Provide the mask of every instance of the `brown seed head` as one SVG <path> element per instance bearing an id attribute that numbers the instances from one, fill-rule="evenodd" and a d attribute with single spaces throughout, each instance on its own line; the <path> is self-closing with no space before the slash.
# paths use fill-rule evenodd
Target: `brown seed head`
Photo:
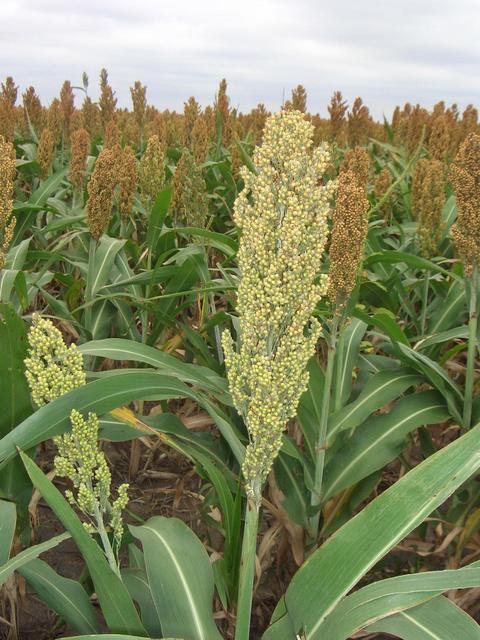
<path id="1" fill-rule="evenodd" d="M 137 162 L 134 151 L 130 146 L 126 146 L 123 150 L 121 158 L 120 179 L 119 209 L 121 216 L 125 219 L 131 214 L 133 206 L 134 198 L 136 191 L 138 177 Z"/>
<path id="2" fill-rule="evenodd" d="M 450 177 L 455 193 L 458 213 L 456 222 L 452 228 L 452 234 L 458 252 L 463 262 L 465 274 L 470 275 L 474 266 L 480 264 L 480 135 L 472 132 L 461 145 L 455 161 L 450 170 Z"/>
<path id="3" fill-rule="evenodd" d="M 0 269 L 4 268 L 7 252 L 13 237 L 13 233 L 17 219 L 12 215 L 13 209 L 13 201 L 12 197 L 13 189 L 13 181 L 15 176 L 16 170 L 15 151 L 13 145 L 0 136 Z"/>
<path id="4" fill-rule="evenodd" d="M 335 91 L 331 99 L 328 109 L 330 116 L 330 132 L 331 140 L 336 142 L 340 145 L 344 144 L 346 135 L 346 120 L 345 115 L 348 108 L 348 103 L 344 100 L 341 91 Z"/>
<path id="5" fill-rule="evenodd" d="M 36 93 L 34 87 L 30 86 L 22 95 L 24 111 L 24 128 L 25 132 L 29 132 L 29 126 L 28 122 L 30 122 L 36 133 L 39 133 L 42 125 L 43 117 L 43 112 L 40 99 Z"/>
<path id="6" fill-rule="evenodd" d="M 119 145 L 121 140 L 121 135 L 120 130 L 116 122 L 116 119 L 112 118 L 105 127 L 104 132 L 104 137 L 103 144 L 104 148 L 112 148 L 116 145 Z"/>
<path id="7" fill-rule="evenodd" d="M 42 131 L 38 144 L 36 160 L 41 170 L 41 174 L 42 178 L 46 178 L 48 174 L 53 158 L 55 146 L 55 139 L 50 129 L 46 128 Z"/>
<path id="8" fill-rule="evenodd" d="M 175 171 L 173 182 L 173 189 L 171 206 L 176 224 L 180 222 L 188 226 L 204 227 L 208 214 L 208 203 L 205 183 L 201 171 L 195 162 L 193 155 L 189 150 L 185 149 Z"/>
<path id="9" fill-rule="evenodd" d="M 291 97 L 291 109 L 299 111 L 303 113 L 307 113 L 307 94 L 306 90 L 303 85 L 299 84 L 297 87 L 292 90 Z"/>
<path id="10" fill-rule="evenodd" d="M 134 114 L 136 122 L 140 131 L 143 131 L 145 120 L 146 108 L 147 104 L 146 97 L 147 86 L 142 85 L 140 81 L 135 81 L 134 86 L 130 88 Z"/>
<path id="11" fill-rule="evenodd" d="M 75 109 L 74 104 L 74 95 L 70 81 L 66 80 L 63 84 L 61 89 L 60 96 L 61 109 L 64 139 L 68 141 L 70 133 L 70 121 Z"/>
<path id="12" fill-rule="evenodd" d="M 191 147 L 194 158 L 197 164 L 203 164 L 206 160 L 210 144 L 209 134 L 205 117 L 201 114 L 196 120 L 191 133 Z"/>
<path id="13" fill-rule="evenodd" d="M 165 147 L 160 141 L 159 137 L 155 135 L 148 139 L 146 150 L 140 160 L 138 171 L 138 179 L 143 201 L 147 203 L 156 199 L 164 184 L 165 176 L 164 162 L 165 154 Z"/>
<path id="14" fill-rule="evenodd" d="M 357 97 L 354 102 L 351 111 L 348 115 L 348 140 L 350 146 L 363 145 L 367 142 L 370 132 L 371 119 L 368 107 L 365 106 L 361 98 Z"/>
<path id="15" fill-rule="evenodd" d="M 341 168 L 341 172 L 349 171 L 355 174 L 357 182 L 366 188 L 370 169 L 370 158 L 367 151 L 364 147 L 358 146 L 352 149 L 348 149 L 344 156 L 343 162 Z"/>
<path id="16" fill-rule="evenodd" d="M 442 213 L 445 202 L 444 168 L 442 161 L 423 159 L 417 163 L 412 183 L 412 211 L 418 220 L 417 231 L 421 253 L 426 257 L 431 257 L 436 255 L 442 236 Z"/>
<path id="17" fill-rule="evenodd" d="M 441 161 L 445 161 L 450 145 L 450 131 L 448 118 L 445 114 L 437 116 L 434 120 L 432 124 L 429 138 L 428 147 L 431 158 Z"/>
<path id="18" fill-rule="evenodd" d="M 63 124 L 62 121 L 62 110 L 60 101 L 56 98 L 52 100 L 52 101 L 48 109 L 47 116 L 47 127 L 50 131 L 54 138 L 55 145 L 57 144 L 61 137 Z"/>
<path id="19" fill-rule="evenodd" d="M 200 113 L 200 108 L 198 103 L 192 95 L 184 105 L 184 122 L 183 139 L 183 143 L 185 147 L 191 147 L 192 143 L 192 137 L 193 129 L 198 118 Z"/>
<path id="20" fill-rule="evenodd" d="M 93 102 L 90 97 L 86 96 L 83 102 L 81 111 L 83 116 L 84 127 L 92 138 L 98 136 L 100 133 L 101 126 L 100 125 L 100 114 L 98 106 Z"/>
<path id="21" fill-rule="evenodd" d="M 71 151 L 69 175 L 69 179 L 74 188 L 78 190 L 82 190 L 85 173 L 87 160 L 90 149 L 90 137 L 88 133 L 85 129 L 81 128 L 74 131 L 71 135 Z"/>
<path id="22" fill-rule="evenodd" d="M 17 119 L 17 112 L 15 106 L 18 88 L 15 84 L 12 77 L 7 77 L 5 81 L 1 86 L 0 97 L 0 135 L 7 141 L 13 141 L 15 128 Z"/>
<path id="23" fill-rule="evenodd" d="M 107 125 L 115 116 L 117 100 L 111 86 L 108 81 L 108 74 L 106 69 L 102 69 L 100 75 L 100 87 L 101 93 L 99 101 L 100 114 L 102 125 L 104 129 Z"/>
<path id="24" fill-rule="evenodd" d="M 101 151 L 96 161 L 95 166 L 88 184 L 87 221 L 92 236 L 97 240 L 103 234 L 108 225 L 111 215 L 113 200 L 114 190 L 118 180 L 118 155 L 119 147 L 110 149 L 106 148 Z"/>
<path id="25" fill-rule="evenodd" d="M 232 117 L 229 106 L 230 100 L 226 92 L 227 90 L 227 83 L 224 78 L 220 83 L 215 105 L 215 109 L 220 119 L 222 130 L 222 143 L 224 147 L 228 147 L 231 141 L 233 132 L 233 126 Z"/>
<path id="26" fill-rule="evenodd" d="M 338 313 L 342 310 L 355 286 L 357 277 L 363 258 L 363 248 L 368 229 L 368 214 L 369 204 L 366 194 L 366 175 L 363 156 L 358 151 L 356 156 L 350 156 L 347 166 L 342 166 L 338 179 L 336 205 L 332 214 L 333 220 L 330 249 L 330 264 L 329 275 L 330 281 L 328 294 Z M 355 171 L 354 157 L 362 158 Z"/>
<path id="27" fill-rule="evenodd" d="M 374 194 L 377 200 L 378 201 L 382 199 L 392 184 L 392 176 L 388 168 L 384 167 L 376 177 L 374 184 Z M 390 220 L 392 215 L 392 210 L 391 195 L 385 202 L 380 209 L 383 216 L 386 221 Z"/>

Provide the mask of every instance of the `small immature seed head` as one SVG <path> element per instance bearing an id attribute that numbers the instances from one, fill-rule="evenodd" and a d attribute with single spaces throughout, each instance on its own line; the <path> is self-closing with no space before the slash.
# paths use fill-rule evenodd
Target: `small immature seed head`
<path id="1" fill-rule="evenodd" d="M 159 136 L 156 135 L 149 137 L 146 149 L 140 160 L 138 171 L 138 177 L 141 194 L 144 202 L 150 202 L 157 198 L 164 184 L 165 176 L 164 162 L 165 154 L 165 146 L 160 141 Z"/>
<path id="2" fill-rule="evenodd" d="M 208 202 L 205 182 L 203 178 L 201 170 L 197 165 L 191 152 L 187 149 L 185 149 L 179 162 L 176 169 L 173 180 L 173 190 L 171 206 L 176 223 L 180 222 L 188 226 L 204 227 L 208 214 Z"/>

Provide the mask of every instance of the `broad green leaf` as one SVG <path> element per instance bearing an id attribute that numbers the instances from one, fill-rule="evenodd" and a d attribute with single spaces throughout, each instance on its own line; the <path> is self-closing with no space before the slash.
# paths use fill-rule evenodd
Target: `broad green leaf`
<path id="1" fill-rule="evenodd" d="M 449 413 L 441 395 L 433 391 L 424 391 L 401 399 L 390 412 L 373 416 L 357 428 L 352 437 L 346 440 L 338 451 L 334 447 L 327 452 L 324 482 L 324 501 L 343 489 L 356 483 L 384 466 L 396 458 L 403 448 L 407 434 L 420 426 L 439 423 L 448 419 Z"/>
<path id="2" fill-rule="evenodd" d="M 161 622 L 163 633 L 190 640 L 213 640 L 222 639 L 213 619 L 212 609 L 214 585 L 212 568 L 205 550 L 200 541 L 184 522 L 175 518 L 166 518 L 157 516 L 150 519 L 144 526 L 129 526 L 131 533 L 142 542 L 148 579 L 158 615 Z"/>
<path id="3" fill-rule="evenodd" d="M 70 427 L 69 416 L 72 409 L 84 412 L 95 411 L 99 416 L 134 400 L 156 400 L 189 397 L 198 401 L 210 414 L 240 462 L 243 458 L 244 448 L 234 431 L 232 425 L 212 403 L 192 391 L 189 387 L 178 380 L 155 372 L 139 370 L 135 372 L 120 373 L 117 375 L 96 380 L 70 392 L 41 408 L 5 436 L 0 442 L 0 467 L 15 456 L 17 446 L 25 450 L 37 444 L 64 432 Z"/>
<path id="4" fill-rule="evenodd" d="M 410 387 L 417 384 L 421 381 L 421 377 L 411 369 L 401 368 L 381 371 L 370 378 L 359 395 L 354 401 L 330 416 L 328 429 L 329 439 L 333 439 L 336 434 L 345 429 L 353 429 L 357 427 L 376 411 L 395 399 Z"/>
<path id="5" fill-rule="evenodd" d="M 457 638 L 463 640 L 478 640 L 480 636 L 480 627 L 476 621 L 446 597 L 441 596 L 407 611 L 403 611 L 368 627 L 368 631 L 375 632 L 389 633 L 404 640 L 452 640 Z"/>
<path id="6" fill-rule="evenodd" d="M 69 533 L 63 533 L 48 540 L 42 543 L 32 546 L 21 552 L 0 566 L 0 585 L 4 583 L 8 578 L 12 574 L 21 567 L 36 558 L 42 553 L 51 549 L 70 537 Z"/>
<path id="7" fill-rule="evenodd" d="M 38 597 L 51 609 L 64 619 L 71 628 L 80 633 L 94 633 L 100 630 L 97 619 L 89 598 L 82 586 L 77 581 L 60 576 L 46 563 L 38 558 L 19 568 L 18 571 L 35 591 Z"/>
<path id="8" fill-rule="evenodd" d="M 456 589 L 476 587 L 480 584 L 480 567 L 471 566 L 456 570 L 435 571 L 400 576 L 375 582 L 354 592 L 345 598 L 325 621 L 322 633 L 330 640 L 344 640 L 365 627 L 381 619 L 403 610 L 409 609 L 429 600 L 450 589 Z"/>
<path id="9" fill-rule="evenodd" d="M 146 634 L 134 605 L 126 588 L 122 581 L 110 567 L 103 552 L 99 546 L 87 532 L 78 517 L 60 492 L 33 461 L 21 451 L 21 458 L 34 485 L 73 538 L 89 570 L 101 608 L 109 629 L 113 632 L 139 634 Z"/>
<path id="10" fill-rule="evenodd" d="M 79 346 L 79 351 L 84 354 L 117 360 L 139 362 L 147 364 L 184 382 L 199 386 L 210 391 L 215 392 L 216 396 L 222 403 L 231 405 L 232 401 L 228 392 L 228 386 L 226 380 L 210 369 L 206 367 L 183 362 L 178 358 L 147 345 L 117 338 L 106 339 L 88 342 Z"/>
<path id="11" fill-rule="evenodd" d="M 129 592 L 132 598 L 140 607 L 142 622 L 151 637 L 156 637 L 160 638 L 162 633 L 161 626 L 161 621 L 156 610 L 153 595 L 148 580 L 147 575 L 144 568 L 136 567 L 122 570 L 121 574 L 123 581 Z"/>
<path id="12" fill-rule="evenodd" d="M 286 608 L 296 631 L 306 627 L 310 640 L 321 639 L 326 617 L 334 611 L 344 597 L 370 568 L 442 503 L 480 467 L 480 429 L 479 425 L 417 466 L 374 500 L 325 542 L 304 564 L 295 575 L 286 591 Z"/>

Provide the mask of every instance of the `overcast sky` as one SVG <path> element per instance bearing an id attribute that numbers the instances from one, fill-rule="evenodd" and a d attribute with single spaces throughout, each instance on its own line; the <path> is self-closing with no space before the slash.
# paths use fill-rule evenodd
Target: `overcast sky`
<path id="1" fill-rule="evenodd" d="M 307 88 L 310 110 L 325 115 L 328 101 L 334 89 L 340 89 L 350 102 L 359 94 L 375 115 L 390 114 L 396 104 L 411 101 L 430 107 L 440 99 L 463 106 L 480 103 L 480 0 L 228 0 L 77 0 L 0 0 L 0 76 L 12 75 L 22 90 L 32 84 L 45 102 L 57 95 L 63 80 L 68 79 L 74 84 L 80 84 L 83 70 L 90 76 L 90 94 L 96 99 L 99 69 L 106 67 L 120 106 L 130 105 L 129 87 L 138 79 L 148 86 L 148 101 L 160 108 L 182 108 L 183 102 L 192 94 L 204 105 L 211 102 L 220 78 L 226 76 L 233 105 L 245 111 L 262 101 L 271 109 L 278 108 L 293 86 L 301 82 Z"/>

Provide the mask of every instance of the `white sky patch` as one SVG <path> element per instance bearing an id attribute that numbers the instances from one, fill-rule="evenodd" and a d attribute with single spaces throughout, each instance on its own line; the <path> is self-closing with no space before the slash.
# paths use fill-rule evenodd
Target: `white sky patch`
<path id="1" fill-rule="evenodd" d="M 80 84 L 83 70 L 90 76 L 90 94 L 95 99 L 98 94 L 98 73 L 105 66 L 121 106 L 130 106 L 129 88 L 137 78 L 148 87 L 147 100 L 158 107 L 181 110 L 186 99 L 193 94 L 203 105 L 211 103 L 220 79 L 226 76 L 233 105 L 247 111 L 261 101 L 270 109 L 277 109 L 293 87 L 301 82 L 307 88 L 310 110 L 326 116 L 328 100 L 335 89 L 340 89 L 349 101 L 360 95 L 376 117 L 391 113 L 394 106 L 409 101 L 430 107 L 440 99 L 461 106 L 480 103 L 480 40 L 477 27 L 480 17 L 480 2 L 476 0 L 353 0 L 245 0 L 238 4 L 224 0 L 178 0 L 174 3 L 163 0 L 83 0 L 78 5 L 62 0 L 2 0 L 2 18 L 0 22 L 0 80 L 11 74 L 22 90 L 32 84 L 45 102 L 58 95 L 63 80 L 68 79 L 75 85 Z"/>

